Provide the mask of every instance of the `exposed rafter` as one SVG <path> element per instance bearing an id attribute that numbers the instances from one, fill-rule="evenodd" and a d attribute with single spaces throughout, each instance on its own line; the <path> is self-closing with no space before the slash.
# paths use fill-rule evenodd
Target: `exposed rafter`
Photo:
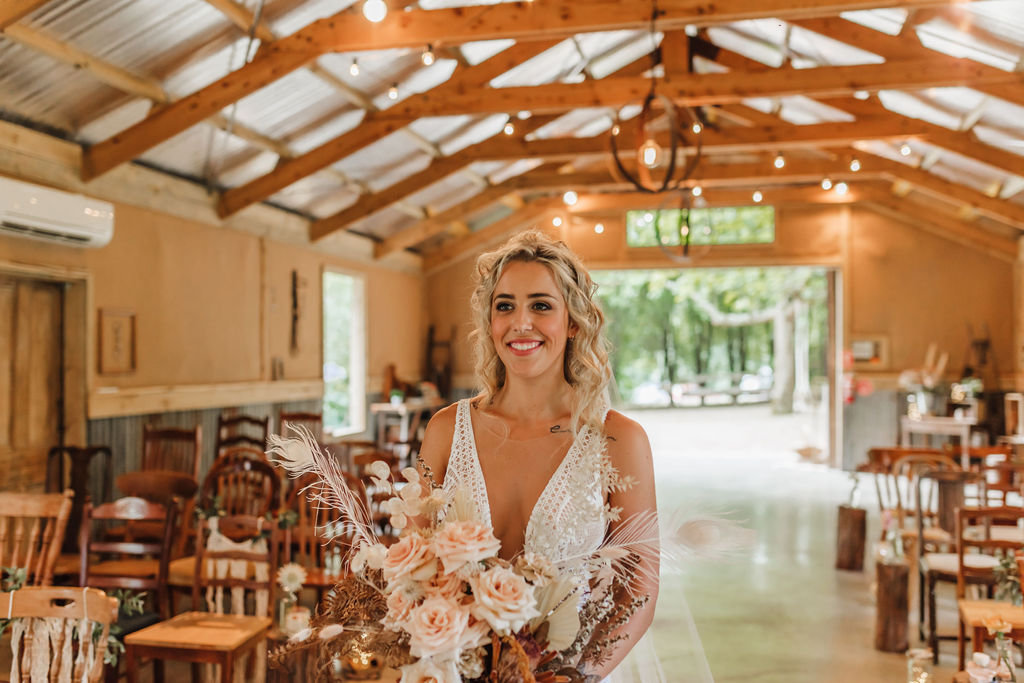
<path id="1" fill-rule="evenodd" d="M 0 30 L 5 29 L 45 4 L 48 0 L 6 0 L 0 7 Z"/>
<path id="2" fill-rule="evenodd" d="M 677 103 L 693 106 L 740 102 L 750 97 L 825 96 L 851 95 L 857 91 L 1007 84 L 1024 85 L 1024 76 L 986 68 L 968 60 L 933 58 L 879 64 L 815 68 L 798 70 L 766 69 L 755 73 L 735 72 L 708 74 L 693 74 L 685 80 L 676 79 L 659 83 L 657 90 Z M 585 107 L 617 107 L 642 101 L 651 87 L 648 78 L 612 78 L 582 83 L 496 88 L 484 94 L 477 92 L 449 93 L 442 97 L 429 95 L 402 103 L 379 114 L 381 119 L 395 118 L 405 120 L 419 117 L 465 114 L 496 113 L 519 109 L 527 109 L 534 112 L 556 112 Z"/>

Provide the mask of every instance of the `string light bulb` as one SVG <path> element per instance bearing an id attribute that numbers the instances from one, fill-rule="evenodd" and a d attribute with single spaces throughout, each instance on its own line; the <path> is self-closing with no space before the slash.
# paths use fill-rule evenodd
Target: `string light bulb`
<path id="1" fill-rule="evenodd" d="M 360 73 L 360 68 L 356 59 L 354 57 L 350 66 L 349 71 L 350 75 L 354 77 L 358 76 Z"/>
<path id="2" fill-rule="evenodd" d="M 621 129 L 619 125 L 618 124 L 614 124 L 611 129 L 611 131 L 612 135 L 616 136 L 620 134 Z"/>
<path id="3" fill-rule="evenodd" d="M 851 159 L 849 166 L 850 171 L 855 172 L 859 171 L 861 168 L 861 163 L 858 158 L 855 157 Z"/>
<path id="4" fill-rule="evenodd" d="M 821 188 L 826 191 L 830 190 L 833 186 L 831 179 L 826 176 L 821 182 Z"/>
<path id="5" fill-rule="evenodd" d="M 776 169 L 782 169 L 786 163 L 784 155 L 782 153 L 778 153 L 774 159 L 773 164 Z"/>
<path id="6" fill-rule="evenodd" d="M 398 89 L 398 83 L 394 83 L 388 88 L 387 95 L 388 99 L 393 100 L 397 100 L 399 94 Z"/>
<path id="7" fill-rule="evenodd" d="M 640 158 L 642 163 L 649 168 L 655 167 L 660 160 L 661 152 L 660 148 L 653 138 L 649 138 L 639 147 Z"/>
<path id="8" fill-rule="evenodd" d="M 752 195 L 752 200 L 756 203 L 760 203 L 763 199 L 763 193 L 759 190 L 755 190 Z"/>
<path id="9" fill-rule="evenodd" d="M 563 219 L 559 216 L 554 216 L 551 221 L 553 226 L 557 228 L 561 226 L 563 222 Z"/>
<path id="10" fill-rule="evenodd" d="M 845 195 L 848 191 L 848 184 L 844 182 L 840 182 L 835 185 L 835 190 L 836 194 L 841 195 Z"/>
<path id="11" fill-rule="evenodd" d="M 900 146 L 899 151 L 900 155 L 906 157 L 911 155 L 912 150 L 908 143 L 904 143 Z"/>
<path id="12" fill-rule="evenodd" d="M 594 232 L 597 234 L 601 234 L 605 231 L 605 226 L 601 223 L 599 222 L 594 225 Z"/>
<path id="13" fill-rule="evenodd" d="M 433 51 L 432 47 L 429 43 L 421 56 L 421 60 L 424 66 L 431 66 L 435 61 L 435 55 Z"/>
<path id="14" fill-rule="evenodd" d="M 504 134 L 510 136 L 515 133 L 515 124 L 510 120 L 505 123 L 503 130 Z"/>
<path id="15" fill-rule="evenodd" d="M 700 197 L 702 194 L 702 188 L 700 185 L 696 185 L 692 188 L 691 193 L 693 197 Z"/>
<path id="16" fill-rule="evenodd" d="M 564 203 L 568 206 L 572 206 L 576 204 L 578 200 L 578 195 L 574 190 L 569 190 L 564 193 L 562 198 Z"/>
<path id="17" fill-rule="evenodd" d="M 691 128 L 692 132 L 696 135 L 699 135 L 703 129 L 701 123 L 695 120 Z"/>
<path id="18" fill-rule="evenodd" d="M 365 18 L 369 21 L 374 23 L 378 23 L 386 17 L 388 10 L 386 3 L 382 0 L 365 0 L 362 10 Z"/>

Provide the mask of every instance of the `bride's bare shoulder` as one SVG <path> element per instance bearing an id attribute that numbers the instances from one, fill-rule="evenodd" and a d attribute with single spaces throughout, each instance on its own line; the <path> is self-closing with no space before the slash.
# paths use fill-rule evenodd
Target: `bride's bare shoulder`
<path id="1" fill-rule="evenodd" d="M 420 455 L 423 460 L 431 469 L 438 484 L 442 483 L 446 471 L 456 424 L 457 403 L 453 403 L 434 414 L 429 421 L 427 425 L 420 451 Z"/>

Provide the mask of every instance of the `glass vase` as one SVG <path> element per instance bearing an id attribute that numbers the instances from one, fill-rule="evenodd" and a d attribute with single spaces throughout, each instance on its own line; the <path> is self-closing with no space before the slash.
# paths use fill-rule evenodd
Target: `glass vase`
<path id="1" fill-rule="evenodd" d="M 296 606 L 298 601 L 295 593 L 288 591 L 282 596 L 278 604 L 278 612 L 277 616 L 278 628 L 283 631 L 286 631 L 287 616 L 290 609 Z"/>
<path id="2" fill-rule="evenodd" d="M 907 670 L 907 675 L 906 679 L 907 683 L 931 683 L 933 674 L 932 665 L 932 653 L 930 649 L 922 648 L 909 649 L 906 654 Z"/>
<path id="3" fill-rule="evenodd" d="M 997 661 L 997 672 L 1001 671 L 1005 665 L 1009 675 L 1008 679 L 1004 677 L 1000 680 L 1016 681 L 1014 656 L 1013 649 L 1013 641 L 1001 633 L 999 633 L 996 639 Z"/>

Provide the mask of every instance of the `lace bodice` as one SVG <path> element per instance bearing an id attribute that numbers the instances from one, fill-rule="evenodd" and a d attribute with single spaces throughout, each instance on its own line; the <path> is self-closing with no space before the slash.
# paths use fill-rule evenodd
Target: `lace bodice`
<path id="1" fill-rule="evenodd" d="M 607 522 L 602 479 L 602 460 L 605 456 L 603 436 L 589 427 L 584 427 L 577 435 L 561 463 L 545 486 L 530 515 L 525 533 L 524 551 L 539 553 L 555 562 L 592 553 L 602 542 Z M 469 494 L 481 522 L 492 524 L 486 484 L 480 464 L 470 414 L 470 400 L 464 399 L 458 403 L 454 435 L 443 488 L 450 500 L 457 488 L 461 487 Z"/>

